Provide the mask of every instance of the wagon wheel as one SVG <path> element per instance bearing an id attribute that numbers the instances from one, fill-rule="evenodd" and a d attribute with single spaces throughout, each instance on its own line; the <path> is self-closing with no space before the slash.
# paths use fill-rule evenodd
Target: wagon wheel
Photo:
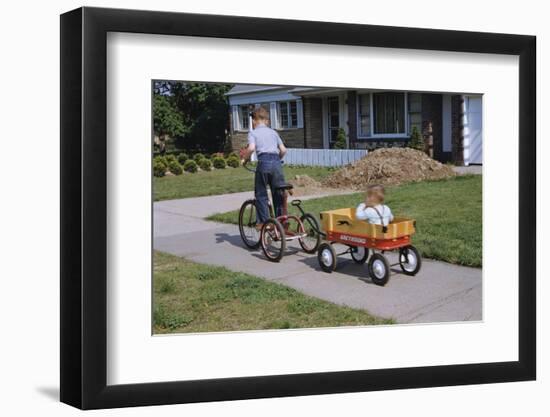
<path id="1" fill-rule="evenodd" d="M 361 246 L 351 246 L 350 249 L 351 256 L 355 263 L 360 264 L 364 264 L 366 261 L 369 255 L 369 249 L 365 247 Z"/>
<path id="2" fill-rule="evenodd" d="M 322 243 L 318 249 L 318 261 L 323 271 L 330 273 L 336 269 L 337 263 L 337 255 L 335 250 L 333 246 L 329 243 Z"/>
<path id="3" fill-rule="evenodd" d="M 413 245 L 401 248 L 399 252 L 399 263 L 402 270 L 404 274 L 413 276 L 418 273 L 421 267 L 422 262 L 421 257 L 418 251 Z"/>
<path id="4" fill-rule="evenodd" d="M 264 223 L 260 234 L 260 243 L 264 254 L 271 262 L 279 262 L 283 256 L 286 246 L 286 238 L 283 226 L 281 224 L 278 220 L 271 218 Z"/>
<path id="5" fill-rule="evenodd" d="M 382 255 L 378 253 L 374 253 L 371 257 L 368 264 L 368 268 L 369 274 L 374 284 L 381 286 L 383 286 L 389 281 L 390 273 L 390 266 L 386 258 Z"/>
<path id="6" fill-rule="evenodd" d="M 244 202 L 241 207 L 239 214 L 239 232 L 244 243 L 248 248 L 255 249 L 259 247 L 260 243 L 260 232 L 256 228 L 257 215 L 256 210 L 256 202 L 253 198 Z"/>
<path id="7" fill-rule="evenodd" d="M 321 241 L 321 237 L 319 233 L 320 227 L 316 219 L 312 214 L 306 213 L 300 219 L 303 225 L 303 233 L 307 233 L 307 236 L 298 240 L 303 250 L 307 253 L 311 254 L 316 252 L 319 246 Z M 302 231 L 298 230 L 298 234 Z"/>

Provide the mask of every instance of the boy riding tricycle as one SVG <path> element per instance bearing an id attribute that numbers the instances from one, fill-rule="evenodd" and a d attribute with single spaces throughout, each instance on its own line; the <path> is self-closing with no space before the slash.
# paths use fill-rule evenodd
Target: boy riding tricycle
<path id="1" fill-rule="evenodd" d="M 297 240 L 304 251 L 308 253 L 315 253 L 320 243 L 319 225 L 315 217 L 303 211 L 300 200 L 295 200 L 290 203 L 301 212 L 299 216 L 289 214 L 287 208 L 287 197 L 293 186 L 285 182 L 281 160 L 286 153 L 286 148 L 276 131 L 268 127 L 269 114 L 263 107 L 259 107 L 251 113 L 253 128 L 248 137 L 248 146 L 240 153 L 245 167 L 255 173 L 255 198 L 244 202 L 239 213 L 239 228 L 242 239 L 246 246 L 253 248 L 261 247 L 265 255 L 269 260 L 277 262 L 281 259 L 286 249 L 286 241 Z M 255 170 L 247 167 L 247 162 L 253 153 L 256 153 L 258 160 Z M 269 198 L 268 187 L 270 187 L 273 205 Z"/>

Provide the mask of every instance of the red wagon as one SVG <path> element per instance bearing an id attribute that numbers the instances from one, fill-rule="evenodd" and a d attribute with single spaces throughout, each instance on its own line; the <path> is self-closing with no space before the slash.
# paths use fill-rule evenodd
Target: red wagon
<path id="1" fill-rule="evenodd" d="M 321 267 L 325 272 L 331 272 L 335 270 L 337 265 L 337 256 L 349 253 L 355 262 L 362 264 L 368 260 L 368 273 L 375 284 L 383 286 L 389 281 L 391 267 L 384 253 L 388 251 L 399 251 L 398 262 L 403 272 L 408 275 L 416 275 L 421 267 L 421 257 L 418 251 L 411 243 L 411 237 L 415 232 L 415 220 L 407 218 L 396 218 L 386 226 L 371 224 L 355 218 L 355 208 L 344 208 L 340 209 L 322 212 L 320 215 L 326 241 L 318 247 L 318 260 Z M 334 246 L 335 242 L 347 246 L 347 250 L 341 253 L 336 253 Z M 369 249 L 372 253 L 369 260 Z"/>

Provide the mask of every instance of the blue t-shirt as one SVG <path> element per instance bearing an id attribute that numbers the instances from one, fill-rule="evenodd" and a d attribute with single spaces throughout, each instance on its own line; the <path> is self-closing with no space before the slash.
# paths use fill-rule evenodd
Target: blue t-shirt
<path id="1" fill-rule="evenodd" d="M 256 155 L 270 153 L 279 155 L 279 146 L 283 143 L 280 137 L 276 131 L 270 128 L 263 124 L 260 124 L 253 130 L 249 132 L 248 137 L 248 144 L 255 144 L 256 148 Z"/>

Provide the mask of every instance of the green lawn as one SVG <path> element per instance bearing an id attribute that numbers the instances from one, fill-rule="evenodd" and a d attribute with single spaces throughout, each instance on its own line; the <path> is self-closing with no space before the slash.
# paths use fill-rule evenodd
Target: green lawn
<path id="1" fill-rule="evenodd" d="M 337 305 L 304 295 L 291 288 L 250 275 L 231 271 L 225 268 L 195 263 L 161 252 L 154 252 L 154 316 L 153 333 L 213 332 L 223 331 L 326 327 L 384 324 L 392 324 L 394 321 L 373 317 L 365 311 Z"/>
<path id="2" fill-rule="evenodd" d="M 417 232 L 413 238 L 413 242 L 425 257 L 442 260 L 457 264 L 479 267 L 482 265 L 482 175 L 460 176 L 447 180 L 414 183 L 388 188 L 386 194 L 386 202 L 391 208 L 394 215 L 411 217 L 417 220 Z M 305 210 L 318 216 L 320 211 L 346 207 L 355 207 L 364 197 L 362 193 L 328 197 L 304 201 L 303 206 Z M 237 223 L 238 211 L 212 215 L 209 219 L 229 223 Z"/>
<path id="3" fill-rule="evenodd" d="M 185 173 L 179 176 L 161 177 L 162 178 L 154 177 L 153 189 L 155 201 L 222 194 L 229 193 L 247 191 L 254 189 L 254 174 L 241 167 L 237 168 L 229 168 L 218 170 L 199 172 L 193 174 Z M 319 180 L 333 171 L 333 168 L 321 167 L 308 167 L 284 166 L 285 176 L 287 180 L 294 178 L 295 175 L 308 175 L 313 178 Z"/>

